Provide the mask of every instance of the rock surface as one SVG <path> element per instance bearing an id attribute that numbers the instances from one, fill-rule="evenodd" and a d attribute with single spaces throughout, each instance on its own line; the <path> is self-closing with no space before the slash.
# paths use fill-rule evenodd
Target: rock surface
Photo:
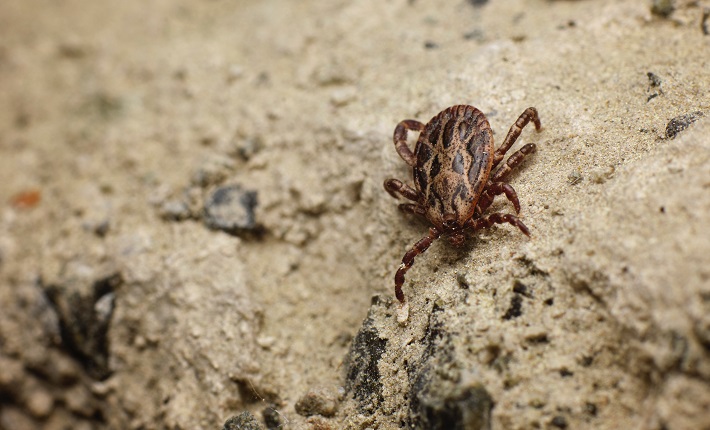
<path id="1" fill-rule="evenodd" d="M 710 429 L 710 77 L 706 1 L 597 0 L 389 1 L 246 0 L 238 2 L 153 1 L 95 2 L 0 2 L 0 287 L 0 429 L 60 429 L 221 428 L 230 417 L 243 416 L 253 426 L 290 429 L 441 428 Z M 511 177 L 531 239 L 505 224 L 472 235 L 462 250 L 437 240 L 407 274 L 408 323 L 399 325 L 392 279 L 404 253 L 427 231 L 425 223 L 403 214 L 381 185 L 389 177 L 411 182 L 411 172 L 397 155 L 391 141 L 395 124 L 408 117 L 426 122 L 444 108 L 466 102 L 486 113 L 498 145 L 524 108 L 537 107 L 544 130 L 525 129 L 513 150 L 533 141 L 539 149 Z M 204 225 L 204 208 L 214 190 L 233 184 L 258 195 L 258 205 L 238 205 L 241 226 L 260 227 L 259 235 L 235 235 Z M 501 197 L 490 210 L 511 213 L 513 207 Z M 328 396 L 308 395 L 323 386 Z"/>

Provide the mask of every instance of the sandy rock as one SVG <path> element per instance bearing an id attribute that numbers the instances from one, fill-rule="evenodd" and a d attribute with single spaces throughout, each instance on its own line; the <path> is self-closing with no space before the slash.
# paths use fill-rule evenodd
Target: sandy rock
<path id="1" fill-rule="evenodd" d="M 279 419 L 263 417 L 271 428 L 391 428 L 444 425 L 508 429 L 706 428 L 710 389 L 708 258 L 710 148 L 707 0 L 487 1 L 291 2 L 284 0 L 225 2 L 126 1 L 113 4 L 110 15 L 102 2 L 29 2 L 0 2 L 0 317 L 0 365 L 0 395 L 11 403 L 0 408 L 0 428 L 219 428 L 230 415 L 273 407 Z M 403 287 L 408 300 L 407 324 L 398 324 L 399 305 L 393 298 L 393 277 L 406 251 L 427 232 L 426 221 L 402 213 L 381 185 L 390 177 L 411 184 L 411 167 L 402 162 L 391 142 L 395 125 L 406 118 L 427 121 L 447 106 L 463 103 L 474 105 L 488 116 L 497 146 L 524 109 L 536 106 L 544 128 L 539 134 L 526 127 L 510 152 L 532 142 L 538 147 L 510 177 L 530 239 L 504 224 L 471 234 L 461 249 L 437 240 L 414 264 Z M 333 417 L 298 415 L 295 404 L 315 387 L 342 387 Z M 240 183 L 236 199 L 215 199 L 214 191 Z M 511 204 L 499 196 L 488 212 L 512 213 Z M 205 224 L 206 208 L 218 222 Z M 121 280 L 102 289 L 113 274 Z"/>

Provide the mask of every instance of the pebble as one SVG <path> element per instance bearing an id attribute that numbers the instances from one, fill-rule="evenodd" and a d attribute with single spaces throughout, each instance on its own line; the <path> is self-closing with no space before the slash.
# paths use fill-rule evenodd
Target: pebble
<path id="1" fill-rule="evenodd" d="M 256 192 L 242 189 L 240 185 L 228 185 L 217 188 L 208 198 L 204 206 L 204 220 L 207 226 L 213 229 L 221 230 L 231 234 L 237 235 L 247 232 L 255 232 L 257 229 L 254 210 L 258 203 Z"/>
<path id="2" fill-rule="evenodd" d="M 226 421 L 223 427 L 223 430 L 263 430 L 263 428 L 257 419 L 249 412 L 245 411 L 238 415 L 233 416 Z"/>
<path id="3" fill-rule="evenodd" d="M 308 392 L 297 401 L 295 405 L 295 410 L 299 415 L 304 416 L 320 415 L 326 417 L 334 416 L 337 410 L 337 396 L 333 393 L 324 389 L 315 389 Z"/>

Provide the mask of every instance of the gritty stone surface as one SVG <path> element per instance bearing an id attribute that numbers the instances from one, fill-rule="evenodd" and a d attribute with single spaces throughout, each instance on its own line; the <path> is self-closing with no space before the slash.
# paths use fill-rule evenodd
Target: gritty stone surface
<path id="1" fill-rule="evenodd" d="M 66 2 L 0 2 L 0 337 L 0 427 L 16 429 L 220 428 L 228 417 L 247 411 L 261 420 L 264 407 L 273 406 L 285 428 L 392 429 L 447 423 L 503 429 L 555 428 L 582 429 L 697 429 L 710 427 L 710 271 L 710 195 L 709 46 L 704 17 L 708 0 L 488 1 L 387 1 L 341 2 L 269 0 L 194 2 L 185 0 Z M 545 128 L 538 134 L 526 129 L 513 150 L 534 142 L 539 150 L 509 179 L 522 201 L 521 217 L 532 233 L 528 240 L 507 225 L 476 233 L 461 250 L 437 241 L 408 273 L 404 291 L 410 301 L 408 324 L 398 325 L 392 278 L 404 254 L 426 231 L 426 225 L 402 213 L 381 186 L 385 178 L 410 176 L 392 146 L 396 122 L 409 118 L 425 121 L 446 107 L 463 103 L 477 106 L 490 120 L 497 146 L 522 109 L 535 105 Z M 204 222 L 205 203 L 216 189 L 234 184 L 259 193 L 253 221 L 264 228 L 259 241 L 212 230 Z M 299 416 L 294 405 L 313 387 L 338 387 L 338 409 L 331 418 Z M 109 291 L 95 287 L 115 273 L 121 278 Z M 251 223 L 246 207 L 236 199 L 241 225 Z M 512 207 L 501 197 L 490 210 L 511 213 Z"/>

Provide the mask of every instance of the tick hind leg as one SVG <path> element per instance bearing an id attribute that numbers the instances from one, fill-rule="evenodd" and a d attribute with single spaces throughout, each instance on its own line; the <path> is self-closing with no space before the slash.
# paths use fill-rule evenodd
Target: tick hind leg
<path id="1" fill-rule="evenodd" d="M 424 123 L 414 120 L 403 120 L 396 126 L 393 138 L 395 147 L 397 152 L 400 156 L 409 166 L 414 167 L 417 162 L 416 157 L 407 144 L 407 131 L 409 130 L 421 132 L 425 127 Z"/>
<path id="2" fill-rule="evenodd" d="M 523 128 L 531 121 L 533 122 L 537 131 L 541 131 L 541 123 L 536 108 L 530 107 L 525 110 L 511 127 L 502 144 L 495 152 L 494 156 L 493 167 L 495 167 L 501 162 L 505 155 L 505 154 L 515 142 L 521 133 Z"/>
<path id="3" fill-rule="evenodd" d="M 416 243 L 403 257 L 402 262 L 395 275 L 395 296 L 403 306 L 405 302 L 405 297 L 402 291 L 402 285 L 404 284 L 406 272 L 412 267 L 415 257 L 424 252 L 429 248 L 433 241 L 439 237 L 441 233 L 436 228 L 430 228 L 429 234 Z"/>
<path id="4" fill-rule="evenodd" d="M 519 213 L 521 209 L 517 194 L 510 184 L 499 182 L 494 182 L 486 187 L 479 200 L 477 206 L 477 213 L 483 213 L 493 202 L 496 195 L 505 194 L 507 198 L 514 206 L 516 213 Z"/>
<path id="5" fill-rule="evenodd" d="M 469 220 L 466 226 L 474 230 L 491 227 L 492 225 L 497 224 L 508 223 L 516 227 L 524 234 L 529 237 L 530 233 L 528 229 L 517 216 L 508 214 L 494 213 L 483 217 Z"/>

